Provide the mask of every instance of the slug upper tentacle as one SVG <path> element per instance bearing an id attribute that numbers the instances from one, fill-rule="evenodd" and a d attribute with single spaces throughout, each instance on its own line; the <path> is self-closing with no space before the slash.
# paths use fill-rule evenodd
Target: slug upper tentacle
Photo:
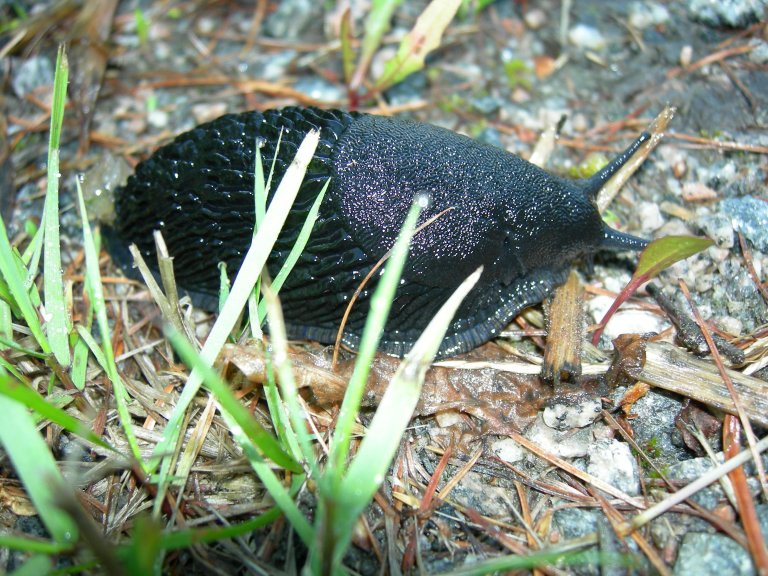
<path id="1" fill-rule="evenodd" d="M 417 122 L 342 111 L 292 107 L 278 110 L 227 115 L 181 135 L 140 164 L 116 198 L 117 218 L 108 243 L 114 259 L 126 269 L 130 267 L 125 246 L 134 242 L 150 263 L 155 261 L 152 230 L 161 230 L 174 261 L 177 282 L 201 307 L 215 308 L 219 286 L 218 262 L 225 262 L 231 276 L 237 271 L 250 244 L 254 222 L 253 175 L 256 145 L 261 145 L 265 163 L 271 161 L 282 132 L 273 181 L 274 190 L 307 130 L 319 128 L 321 140 L 291 213 L 268 261 L 269 272 L 275 274 L 288 254 L 312 204 L 328 177 L 332 180 L 307 247 L 280 292 L 289 336 L 333 343 L 346 305 L 363 278 L 393 244 L 415 194 L 427 193 L 431 200 L 421 219 L 425 221 L 449 207 L 453 208 L 416 235 L 380 346 L 384 352 L 405 355 L 439 307 L 465 277 L 482 264 L 484 275 L 460 308 L 439 351 L 440 357 L 464 352 L 494 337 L 523 307 L 542 301 L 564 278 L 573 259 L 603 249 L 641 249 L 646 242 L 609 228 L 602 220 L 593 201 L 597 191 L 649 136 L 642 134 L 629 149 L 591 179 L 573 182 L 550 174 L 512 154 L 441 128 Z M 348 319 L 343 340 L 351 348 L 358 346 L 375 280 L 363 290 Z"/>

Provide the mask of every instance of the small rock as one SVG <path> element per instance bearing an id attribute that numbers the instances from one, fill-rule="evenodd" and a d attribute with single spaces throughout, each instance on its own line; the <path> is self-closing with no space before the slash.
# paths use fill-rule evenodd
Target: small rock
<path id="1" fill-rule="evenodd" d="M 526 452 L 522 447 L 522 446 L 512 439 L 507 437 L 497 440 L 491 444 L 491 450 L 502 460 L 509 463 L 513 463 L 521 461 L 525 456 Z"/>
<path id="2" fill-rule="evenodd" d="M 534 8 L 527 11 L 524 17 L 524 22 L 529 28 L 533 30 L 537 30 L 541 28 L 547 21 L 547 16 L 545 11 L 538 8 Z"/>
<path id="3" fill-rule="evenodd" d="M 568 32 L 568 38 L 571 44 L 581 49 L 588 50 L 602 50 L 606 45 L 606 40 L 599 30 L 585 24 L 577 24 Z"/>
<path id="4" fill-rule="evenodd" d="M 589 127 L 589 122 L 585 114 L 577 113 L 573 115 L 571 121 L 571 125 L 573 129 L 577 132 L 582 133 L 586 131 Z"/>
<path id="5" fill-rule="evenodd" d="M 642 202 L 639 207 L 639 219 L 642 226 L 641 231 L 648 235 L 657 230 L 663 225 L 665 221 L 661 214 L 658 204 L 651 202 Z"/>
<path id="6" fill-rule="evenodd" d="M 693 53 L 693 49 L 691 45 L 684 45 L 680 51 L 679 62 L 681 66 L 685 67 L 689 65 L 692 61 Z"/>
<path id="7" fill-rule="evenodd" d="M 601 439 L 591 444 L 588 451 L 588 457 L 587 472 L 629 495 L 638 495 L 640 487 L 638 466 L 628 444 L 614 440 Z"/>
<path id="8" fill-rule="evenodd" d="M 344 97 L 344 93 L 342 88 L 323 79 L 315 77 L 304 77 L 296 81 L 294 88 L 312 98 L 319 101 L 331 103 L 341 101 Z"/>
<path id="9" fill-rule="evenodd" d="M 289 66 L 297 56 L 297 52 L 293 50 L 285 50 L 270 54 L 260 62 L 254 65 L 254 69 L 253 76 L 259 79 L 269 81 L 276 81 L 286 77 Z"/>
<path id="10" fill-rule="evenodd" d="M 682 407 L 682 402 L 671 394 L 661 391 L 652 390 L 632 405 L 632 412 L 635 417 L 632 420 L 635 440 L 642 449 L 659 465 L 671 465 L 676 464 L 681 460 L 691 455 L 678 441 L 678 432 L 675 425 L 676 417 Z"/>
<path id="11" fill-rule="evenodd" d="M 582 428 L 589 425 L 597 419 L 601 412 L 601 403 L 599 398 L 586 398 L 579 402 L 575 402 L 567 403 L 562 401 L 546 407 L 543 413 L 543 420 L 546 425 L 553 429 L 561 431 L 568 430 L 575 428 Z"/>
<path id="12" fill-rule="evenodd" d="M 716 323 L 720 329 L 734 336 L 740 336 L 743 331 L 743 322 L 736 318 L 729 316 L 724 316 L 716 319 Z"/>
<path id="13" fill-rule="evenodd" d="M 730 219 L 725 214 L 719 213 L 703 215 L 692 221 L 693 226 L 701 231 L 709 238 L 715 242 L 718 247 L 725 249 L 731 249 L 734 245 L 734 227 Z"/>
<path id="14" fill-rule="evenodd" d="M 688 7 L 692 19 L 713 27 L 726 27 L 742 28 L 759 21 L 763 17 L 765 10 L 768 5 L 768 0 L 689 0 Z"/>
<path id="15" fill-rule="evenodd" d="M 265 22 L 265 30 L 268 35 L 283 40 L 293 40 L 300 39 L 311 25 L 316 22 L 321 23 L 323 3 L 310 0 L 282 0 L 275 11 L 268 16 Z"/>
<path id="16" fill-rule="evenodd" d="M 484 115 L 490 115 L 497 111 L 501 106 L 501 102 L 499 98 L 488 95 L 486 96 L 476 97 L 470 98 L 469 104 L 478 112 Z"/>
<path id="17" fill-rule="evenodd" d="M 754 48 L 748 55 L 749 60 L 757 64 L 762 64 L 760 65 L 768 64 L 768 42 L 765 41 L 759 38 L 754 38 L 748 43 Z"/>
<path id="18" fill-rule="evenodd" d="M 591 439 L 590 429 L 585 428 L 564 432 L 557 431 L 546 424 L 540 414 L 526 432 L 525 436 L 542 449 L 550 453 L 563 458 L 574 458 L 586 455 Z"/>
<path id="19" fill-rule="evenodd" d="M 629 21 L 630 25 L 637 29 L 641 29 L 664 24 L 669 21 L 670 17 L 668 9 L 663 5 L 653 2 L 635 2 L 630 6 Z"/>
<path id="20" fill-rule="evenodd" d="M 28 59 L 22 60 L 15 70 L 12 81 L 12 86 L 14 91 L 18 97 L 23 98 L 26 94 L 30 93 L 43 86 L 49 87 L 53 86 L 54 76 L 53 66 L 50 59 L 45 56 L 39 55 L 29 57 Z"/>
<path id="21" fill-rule="evenodd" d="M 701 457 L 685 460 L 669 466 L 667 470 L 667 476 L 673 480 L 679 480 L 690 482 L 698 478 L 712 469 L 714 465 L 710 459 Z M 710 510 L 714 509 L 718 504 L 723 495 L 722 490 L 718 484 L 713 484 L 708 487 L 694 494 L 691 498 L 700 505 Z M 721 452 L 717 457 L 719 464 L 723 460 Z"/>
<path id="22" fill-rule="evenodd" d="M 630 333 L 638 334 L 653 333 L 661 333 L 668 325 L 664 319 L 658 315 L 647 311 L 627 308 L 619 311 L 613 315 L 604 330 L 604 337 L 607 341 L 611 341 L 620 335 Z M 616 298 L 605 296 L 596 296 L 589 301 L 588 310 L 596 322 L 600 321 L 613 303 Z M 618 292 L 620 288 L 613 291 Z"/>
<path id="23" fill-rule="evenodd" d="M 751 196 L 739 198 L 729 198 L 723 201 L 720 205 L 724 212 L 731 218 L 734 229 L 741 232 L 749 242 L 762 252 L 768 252 L 768 204 L 764 201 Z"/>
<path id="24" fill-rule="evenodd" d="M 163 110 L 156 109 L 149 112 L 147 119 L 149 124 L 153 127 L 157 129 L 163 129 L 167 127 L 169 122 L 169 114 Z"/>
<path id="25" fill-rule="evenodd" d="M 698 533 L 689 533 L 684 536 L 673 572 L 675 575 L 686 576 L 694 574 L 701 576 L 739 575 L 750 576 L 755 573 L 750 557 L 747 551 L 729 537 L 720 534 Z"/>

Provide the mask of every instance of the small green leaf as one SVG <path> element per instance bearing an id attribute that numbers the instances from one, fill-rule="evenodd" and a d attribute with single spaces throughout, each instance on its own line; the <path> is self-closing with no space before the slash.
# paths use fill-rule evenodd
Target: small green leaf
<path id="1" fill-rule="evenodd" d="M 592 344 L 597 345 L 605 326 L 616 311 L 641 285 L 656 276 L 660 272 L 675 263 L 701 251 L 711 246 L 713 243 L 710 239 L 685 236 L 667 236 L 651 242 L 640 255 L 638 266 L 631 279 L 618 295 L 611 306 L 600 321 L 600 327 L 592 334 Z"/>
<path id="2" fill-rule="evenodd" d="M 413 28 L 403 39 L 395 56 L 386 62 L 383 74 L 376 82 L 376 88 L 382 90 L 401 81 L 414 72 L 423 68 L 426 56 L 439 46 L 444 32 L 452 20 L 461 5 L 461 0 L 432 0 L 419 17 Z"/>
<path id="3" fill-rule="evenodd" d="M 649 280 L 665 269 L 677 262 L 704 250 L 713 245 L 712 239 L 684 236 L 667 236 L 653 241 L 648 246 L 640 255 L 639 262 L 633 277 L 645 277 L 645 280 Z"/>

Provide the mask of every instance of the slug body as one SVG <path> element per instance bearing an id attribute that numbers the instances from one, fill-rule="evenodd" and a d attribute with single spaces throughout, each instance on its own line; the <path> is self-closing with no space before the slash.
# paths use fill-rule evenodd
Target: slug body
<path id="1" fill-rule="evenodd" d="M 603 249 L 640 249 L 646 242 L 610 229 L 602 220 L 593 201 L 597 191 L 648 136 L 644 133 L 628 150 L 591 179 L 572 181 L 556 177 L 512 154 L 433 125 L 371 115 L 310 108 L 289 108 L 224 116 L 181 135 L 140 164 L 116 198 L 116 220 L 108 244 L 115 260 L 126 270 L 131 266 L 127 246 L 135 242 L 151 267 L 155 261 L 153 230 L 161 230 L 174 262 L 176 281 L 199 306 L 215 309 L 219 290 L 219 261 L 233 278 L 250 244 L 254 225 L 254 148 L 260 143 L 265 166 L 269 166 L 282 131 L 270 198 L 307 131 L 318 128 L 322 138 L 295 203 L 267 264 L 273 277 L 286 258 L 316 196 L 330 177 L 330 184 L 306 248 L 280 292 L 289 337 L 333 342 L 348 302 L 368 272 L 393 245 L 415 194 L 428 193 L 431 202 L 420 218 L 423 222 L 448 208 L 453 208 L 414 236 L 408 260 L 379 348 L 395 355 L 405 355 L 435 313 L 463 279 L 482 264 L 483 276 L 459 309 L 441 347 L 440 357 L 464 352 L 494 337 L 522 308 L 540 301 L 563 281 L 573 259 Z M 343 342 L 356 349 L 367 315 L 378 272 L 360 295 L 347 321 Z"/>

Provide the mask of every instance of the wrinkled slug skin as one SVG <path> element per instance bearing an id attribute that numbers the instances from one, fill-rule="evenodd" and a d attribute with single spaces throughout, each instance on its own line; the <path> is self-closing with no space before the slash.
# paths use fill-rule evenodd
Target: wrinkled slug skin
<path id="1" fill-rule="evenodd" d="M 181 135 L 140 164 L 116 197 L 116 224 L 107 233 L 113 258 L 127 271 L 131 263 L 126 246 L 135 242 L 151 266 L 155 263 L 153 230 L 161 230 L 173 259 L 177 283 L 202 307 L 215 308 L 219 294 L 219 262 L 224 261 L 233 278 L 250 244 L 254 220 L 253 177 L 255 146 L 260 142 L 264 166 L 270 166 L 281 130 L 282 136 L 270 198 L 308 129 L 320 128 L 321 140 L 291 213 L 267 264 L 274 277 L 290 250 L 312 204 L 327 179 L 332 179 L 308 244 L 280 293 L 289 335 L 294 338 L 333 342 L 346 305 L 366 273 L 392 246 L 415 194 L 428 193 L 431 200 L 422 222 L 449 207 L 454 208 L 417 235 L 379 348 L 396 356 L 406 353 L 434 314 L 463 279 L 482 264 L 483 275 L 458 312 L 441 346 L 440 357 L 464 352 L 494 337 L 523 307 L 540 301 L 563 281 L 572 259 L 596 251 L 606 243 L 606 229 L 582 180 L 574 182 L 555 177 L 510 153 L 432 125 L 390 118 L 330 110 L 289 108 L 227 115 Z M 346 326 L 344 343 L 357 347 L 376 281 L 370 282 L 355 305 Z M 625 247 L 641 247 L 642 241 L 630 239 Z"/>

